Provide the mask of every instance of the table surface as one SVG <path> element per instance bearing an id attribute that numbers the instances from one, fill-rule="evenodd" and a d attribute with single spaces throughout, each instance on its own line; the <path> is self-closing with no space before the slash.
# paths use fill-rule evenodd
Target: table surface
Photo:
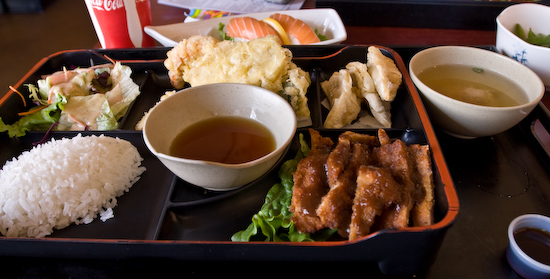
<path id="1" fill-rule="evenodd" d="M 460 198 L 466 196 L 471 200 L 461 199 L 461 212 L 457 221 L 449 230 L 433 266 L 425 276 L 429 278 L 474 278 L 478 277 L 489 278 L 519 278 L 507 263 L 505 257 L 507 224 L 512 220 L 515 214 L 520 214 L 529 208 L 520 208 L 504 213 L 504 210 L 489 206 L 508 206 L 523 205 L 523 200 L 529 195 L 523 195 L 524 181 L 520 180 L 516 186 L 508 186 L 507 179 L 521 179 L 521 174 L 508 177 L 501 169 L 523 169 L 538 162 L 517 162 L 533 159 L 522 155 L 508 155 L 501 153 L 506 149 L 513 149 L 515 143 L 518 147 L 527 145 L 519 129 L 492 137 L 466 141 L 453 138 L 443 133 L 437 132 Z M 409 59 L 412 54 L 409 50 L 413 51 L 417 47 L 423 47 L 437 45 L 494 45 L 496 41 L 496 30 L 471 30 L 395 27 L 346 26 L 348 37 L 342 44 L 375 44 L 403 50 L 400 54 L 404 60 Z M 153 24 L 158 25 L 182 22 L 185 16 L 185 10 L 156 4 L 152 4 Z M 543 175 L 526 183 L 540 182 L 548 188 L 548 169 L 542 168 Z M 314 1 L 307 0 L 302 8 L 315 8 Z M 540 213 L 550 214 L 550 204 L 546 203 L 546 207 L 540 209 Z M 537 190 L 547 194 L 549 189 L 536 189 L 531 188 L 531 193 Z M 490 221 L 493 214 L 504 222 Z M 495 173 L 500 177 L 487 177 L 487 172 Z M 493 165 L 493 160 L 499 161 L 498 166 Z M 495 156 L 508 156 L 504 160 Z M 511 161 L 512 165 L 501 162 Z M 546 97 L 543 102 L 548 103 Z"/>
<path id="2" fill-rule="evenodd" d="M 550 215 L 549 188 L 550 174 L 547 163 L 548 156 L 542 152 L 540 148 L 532 148 L 534 143 L 529 138 L 529 124 L 527 128 L 517 127 L 496 136 L 471 140 L 456 139 L 437 130 L 437 134 L 460 200 L 460 212 L 457 221 L 449 230 L 436 259 L 429 271 L 421 277 L 430 278 L 520 278 L 506 262 L 505 251 L 507 244 L 506 230 L 508 224 L 515 216 L 529 212 L 537 212 Z M 437 45 L 495 45 L 496 32 L 488 30 L 475 30 L 387 27 L 345 26 L 349 37 L 342 44 L 370 44 L 381 45 L 396 49 L 406 62 L 418 47 Z M 42 259 L 36 259 L 33 265 L 18 263 L 21 268 L 26 268 L 25 275 L 48 272 L 72 274 L 92 274 L 102 277 L 127 274 L 129 268 L 139 272 L 141 265 L 146 263 L 169 264 L 171 260 L 123 261 L 105 262 L 98 260 L 89 261 L 67 260 L 61 261 Z M 159 25 L 182 22 L 188 10 L 158 4 L 156 0 L 151 2 L 153 25 Z M 307 0 L 302 8 L 315 8 L 314 0 Z M 355 264 L 349 264 L 343 268 L 357 271 Z M 202 274 L 198 271 L 192 275 Z"/>

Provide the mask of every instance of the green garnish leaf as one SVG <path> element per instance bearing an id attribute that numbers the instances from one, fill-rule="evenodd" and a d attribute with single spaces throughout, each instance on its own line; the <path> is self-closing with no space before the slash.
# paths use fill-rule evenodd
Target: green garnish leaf
<path id="1" fill-rule="evenodd" d="M 298 162 L 308 154 L 310 149 L 308 145 L 303 138 L 303 134 L 299 134 L 300 148 L 294 158 L 286 161 L 282 164 L 278 174 L 282 182 L 274 184 L 267 194 L 264 203 L 259 211 L 252 218 L 252 222 L 245 230 L 237 232 L 232 236 L 231 240 L 237 242 L 245 242 L 255 240 L 262 241 L 272 241 L 276 242 L 283 241 L 301 242 L 306 241 L 322 241 L 327 239 L 333 235 L 337 230 L 324 229 L 314 234 L 301 233 L 297 231 L 291 219 L 292 214 L 289 210 L 292 197 L 293 177 L 293 173 L 297 168 Z"/>
<path id="2" fill-rule="evenodd" d="M 19 120 L 12 124 L 5 124 L 0 117 L 0 132 L 8 132 L 10 137 L 20 137 L 25 135 L 27 131 L 34 130 L 46 130 L 51 127 L 51 125 L 59 120 L 60 116 L 60 111 L 59 107 L 63 104 L 60 102 L 49 105 L 48 107 L 47 107 L 35 113 L 26 115 L 20 118 Z"/>
<path id="3" fill-rule="evenodd" d="M 476 72 L 477 73 L 482 73 L 485 71 L 483 69 L 474 67 L 473 69 L 472 67 L 472 71 Z"/>
<path id="4" fill-rule="evenodd" d="M 225 26 L 224 24 L 220 22 L 217 29 L 222 40 L 227 40 L 234 41 L 234 38 L 227 35 L 225 31 L 224 30 Z"/>
<path id="5" fill-rule="evenodd" d="M 316 27 L 314 31 L 317 36 L 320 40 L 320 41 L 324 41 L 328 39 L 327 38 L 325 35 L 319 33 L 318 29 Z"/>

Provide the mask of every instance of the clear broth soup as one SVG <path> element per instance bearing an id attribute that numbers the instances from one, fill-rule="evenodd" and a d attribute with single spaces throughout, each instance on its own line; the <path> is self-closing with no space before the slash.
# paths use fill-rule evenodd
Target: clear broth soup
<path id="1" fill-rule="evenodd" d="M 494 71 L 463 65 L 449 65 L 436 66 L 423 71 L 417 77 L 430 88 L 453 99 L 478 105 L 497 107 L 509 107 L 527 103 L 528 99 L 524 90 L 513 81 Z"/>

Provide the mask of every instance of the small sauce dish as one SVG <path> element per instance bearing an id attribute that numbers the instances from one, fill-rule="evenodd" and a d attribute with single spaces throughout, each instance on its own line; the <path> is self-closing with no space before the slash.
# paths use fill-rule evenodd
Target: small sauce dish
<path id="1" fill-rule="evenodd" d="M 537 214 L 525 214 L 514 219 L 510 224 L 508 228 L 508 232 L 509 244 L 507 248 L 506 255 L 508 261 L 511 267 L 521 276 L 529 279 L 550 278 L 550 217 Z"/>

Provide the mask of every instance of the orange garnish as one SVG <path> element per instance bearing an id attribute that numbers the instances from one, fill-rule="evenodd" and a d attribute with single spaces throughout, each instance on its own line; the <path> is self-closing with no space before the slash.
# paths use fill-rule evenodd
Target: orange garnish
<path id="1" fill-rule="evenodd" d="M 27 106 L 25 98 L 21 93 L 11 86 L 9 86 L 9 88 L 20 96 L 23 102 L 23 105 L 26 107 Z"/>
<path id="2" fill-rule="evenodd" d="M 36 107 L 26 112 L 22 112 L 18 113 L 19 116 L 23 116 L 25 115 L 32 114 L 41 110 L 49 106 L 39 106 L 41 107 Z"/>
<path id="3" fill-rule="evenodd" d="M 73 115 L 68 114 L 69 118 L 73 121 L 79 125 L 80 125 L 84 128 L 86 128 L 88 125 L 85 123 L 79 120 L 72 116 Z"/>

